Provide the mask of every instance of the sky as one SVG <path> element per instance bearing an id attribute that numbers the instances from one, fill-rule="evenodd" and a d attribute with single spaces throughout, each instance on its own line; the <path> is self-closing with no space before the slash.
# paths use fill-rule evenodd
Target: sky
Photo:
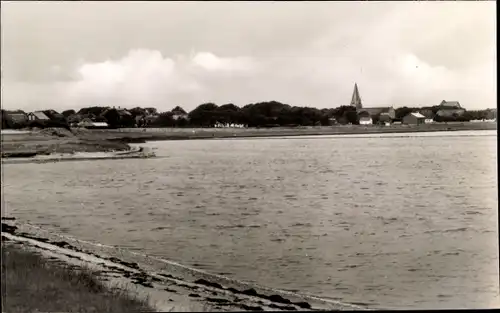
<path id="1" fill-rule="evenodd" d="M 496 10 L 494 1 L 422 2 L 211 2 L 57 2 L 1 1 L 1 88 L 2 108 L 32 110 L 52 108 L 57 110 L 76 109 L 89 106 L 156 107 L 160 112 L 167 111 L 178 105 L 189 111 L 202 103 L 213 102 L 219 105 L 233 103 L 241 107 L 247 104 L 273 100 L 292 105 L 331 108 L 349 104 L 356 82 L 365 107 L 386 106 L 417 106 L 438 105 L 442 100 L 457 101 L 470 110 L 496 107 Z"/>

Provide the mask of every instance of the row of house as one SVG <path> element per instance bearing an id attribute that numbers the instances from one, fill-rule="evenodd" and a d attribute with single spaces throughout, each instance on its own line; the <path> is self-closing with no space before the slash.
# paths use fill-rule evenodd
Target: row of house
<path id="1" fill-rule="evenodd" d="M 3 111 L 3 114 L 7 115 L 5 117 L 9 119 L 13 122 L 19 124 L 24 124 L 31 121 L 35 121 L 37 120 L 41 121 L 50 120 L 50 119 L 45 113 L 41 111 L 37 111 L 26 113 L 22 111 L 18 110 L 16 111 Z"/>
<path id="2" fill-rule="evenodd" d="M 435 113 L 432 109 L 423 109 L 416 112 L 411 112 L 402 118 L 401 123 L 406 124 L 411 124 L 415 125 L 435 122 L 434 121 L 436 117 L 446 118 L 455 117 L 460 117 L 464 115 L 466 111 L 460 104 L 458 101 L 450 101 L 442 100 Z M 363 108 L 357 84 L 355 84 L 351 102 L 350 105 L 356 108 L 359 119 L 359 123 L 362 125 L 372 125 L 376 119 L 378 123 L 385 124 L 390 124 L 396 120 L 396 111 L 393 106 L 387 107 L 383 107 Z"/>
<path id="3" fill-rule="evenodd" d="M 226 123 L 216 122 L 214 126 L 216 128 L 244 128 L 248 127 L 247 125 L 234 123 Z"/>
<path id="4" fill-rule="evenodd" d="M 47 121 L 55 119 L 58 119 L 67 121 L 71 127 L 98 128 L 108 128 L 109 126 L 105 117 L 109 110 L 115 109 L 119 115 L 121 120 L 128 120 L 128 125 L 135 126 L 140 126 L 144 127 L 149 125 L 155 121 L 159 116 L 156 112 L 151 112 L 146 109 L 144 114 L 134 117 L 130 111 L 119 107 L 115 108 L 108 108 L 99 114 L 97 115 L 90 113 L 85 114 L 77 113 L 65 116 L 53 110 L 39 111 L 35 111 L 27 113 L 20 110 L 14 111 L 7 111 L 1 110 L 4 117 L 14 123 L 20 125 L 26 124 L 32 121 Z M 173 110 L 173 120 L 188 119 L 188 114 L 181 109 Z"/>
<path id="5" fill-rule="evenodd" d="M 404 124 L 411 124 L 415 125 L 433 123 L 436 117 L 441 117 L 445 118 L 454 117 L 459 117 L 465 114 L 466 110 L 461 107 L 459 101 L 449 101 L 443 100 L 439 105 L 436 113 L 430 109 L 423 109 L 416 112 L 411 112 L 402 118 L 401 123 Z M 360 125 L 369 125 L 373 124 L 375 119 L 377 119 L 379 123 L 384 124 L 393 123 L 396 119 L 396 112 L 393 106 L 389 107 L 359 108 L 357 109 Z"/>

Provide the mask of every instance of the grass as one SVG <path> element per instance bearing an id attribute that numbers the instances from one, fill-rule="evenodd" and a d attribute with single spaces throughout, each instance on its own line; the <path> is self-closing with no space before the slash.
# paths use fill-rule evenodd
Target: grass
<path id="1" fill-rule="evenodd" d="M 142 301 L 128 295 L 125 291 L 114 288 L 107 288 L 99 281 L 97 274 L 86 268 L 74 268 L 66 265 L 56 264 L 45 259 L 40 255 L 15 247 L 2 244 L 2 271 L 1 275 L 2 283 L 2 311 L 11 313 L 20 312 L 106 312 L 110 313 L 155 311 L 149 305 L 146 300 Z"/>

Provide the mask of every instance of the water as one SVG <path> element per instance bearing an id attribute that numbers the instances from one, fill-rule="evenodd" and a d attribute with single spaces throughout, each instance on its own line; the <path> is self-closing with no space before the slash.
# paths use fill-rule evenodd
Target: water
<path id="1" fill-rule="evenodd" d="M 215 273 L 272 287 L 312 294 L 353 303 L 362 303 L 374 308 L 481 308 L 498 306 L 498 235 L 496 147 L 496 131 L 475 131 L 425 134 L 399 134 L 289 138 L 151 142 L 146 145 L 157 148 L 158 159 L 130 160 L 114 160 L 13 165 L 4 165 L 3 198 L 5 214 L 83 239 L 122 247 L 169 259 Z"/>

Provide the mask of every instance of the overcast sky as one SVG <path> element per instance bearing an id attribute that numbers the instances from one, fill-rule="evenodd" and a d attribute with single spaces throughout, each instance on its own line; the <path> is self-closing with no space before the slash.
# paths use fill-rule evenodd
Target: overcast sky
<path id="1" fill-rule="evenodd" d="M 94 105 L 132 107 L 154 106 L 163 112 L 179 105 L 189 110 L 204 102 L 233 103 L 239 106 L 256 102 L 274 100 L 294 105 L 330 108 L 349 104 L 356 81 L 365 107 L 437 105 L 441 100 L 457 100 L 468 109 L 496 107 L 496 66 L 495 1 L 427 2 L 132 2 L 1 2 L 1 28 L 2 108 L 32 110 L 50 108 L 60 110 Z"/>

